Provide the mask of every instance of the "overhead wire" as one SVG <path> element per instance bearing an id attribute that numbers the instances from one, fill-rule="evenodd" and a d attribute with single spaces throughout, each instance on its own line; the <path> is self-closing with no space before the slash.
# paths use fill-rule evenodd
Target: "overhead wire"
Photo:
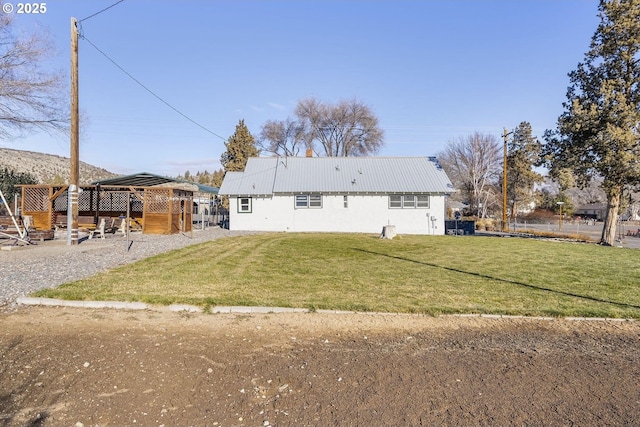
<path id="1" fill-rule="evenodd" d="M 119 0 L 119 1 L 89 16 L 78 21 L 81 22 L 82 22 L 92 18 L 102 13 L 123 2 L 125 0 Z"/>
<path id="2" fill-rule="evenodd" d="M 226 138 L 219 135 L 204 126 L 182 112 L 168 102 L 153 91 L 132 75 L 108 55 L 92 42 L 82 33 L 80 37 L 88 43 L 127 76 L 154 97 L 178 114 L 200 128 L 226 142 Z"/>
<path id="3" fill-rule="evenodd" d="M 92 18 L 110 9 L 123 2 L 125 0 L 120 0 L 115 3 L 89 16 L 78 21 L 79 28 L 78 29 L 79 37 L 87 42 L 95 49 L 127 76 L 153 96 L 175 112 L 195 125 L 207 132 L 217 137 L 226 142 L 226 138 L 219 135 L 204 126 L 182 112 L 168 102 L 153 91 L 132 75 L 108 55 L 86 37 L 82 28 L 82 22 Z"/>
<path id="4" fill-rule="evenodd" d="M 115 3 L 91 15 L 78 21 L 79 22 L 81 23 L 82 22 L 92 18 L 106 11 L 123 2 L 125 0 L 120 0 Z"/>

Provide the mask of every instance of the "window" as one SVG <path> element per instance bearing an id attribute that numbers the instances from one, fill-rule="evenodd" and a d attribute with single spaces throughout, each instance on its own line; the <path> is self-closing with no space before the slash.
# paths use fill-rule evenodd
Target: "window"
<path id="1" fill-rule="evenodd" d="M 403 195 L 402 198 L 402 207 L 405 208 L 415 208 L 415 196 L 413 195 Z"/>
<path id="2" fill-rule="evenodd" d="M 402 196 L 400 195 L 390 195 L 389 198 L 389 207 L 392 208 L 402 208 Z"/>
<path id="3" fill-rule="evenodd" d="M 429 208 L 429 195 L 422 195 L 404 194 L 402 195 L 389 195 L 389 208 L 394 209 L 398 209 Z"/>
<path id="4" fill-rule="evenodd" d="M 322 206 L 322 200 L 320 195 L 310 195 L 309 198 L 309 207 L 312 208 L 321 208 Z"/>
<path id="5" fill-rule="evenodd" d="M 345 195 L 343 197 L 343 206 L 344 208 L 348 208 L 348 197 L 349 196 Z"/>
<path id="6" fill-rule="evenodd" d="M 251 213 L 252 211 L 252 199 L 249 197 L 239 197 L 238 200 L 238 213 Z"/>
<path id="7" fill-rule="evenodd" d="M 310 195 L 306 194 L 304 195 L 295 195 L 295 209 L 316 208 L 322 208 L 322 195 L 312 194 Z"/>
<path id="8" fill-rule="evenodd" d="M 296 195 L 295 198 L 295 208 L 307 208 L 308 206 L 308 195 Z"/>
<path id="9" fill-rule="evenodd" d="M 416 208 L 429 208 L 429 196 L 427 195 L 416 195 Z"/>

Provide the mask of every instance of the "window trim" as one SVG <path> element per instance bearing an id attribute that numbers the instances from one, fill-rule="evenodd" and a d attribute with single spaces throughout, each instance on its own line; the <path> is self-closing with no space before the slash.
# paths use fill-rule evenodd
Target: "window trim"
<path id="1" fill-rule="evenodd" d="M 410 208 L 412 209 L 416 207 L 416 196 L 413 194 L 403 194 L 402 197 L 402 208 L 405 209 Z"/>
<path id="2" fill-rule="evenodd" d="M 294 209 L 323 209 L 323 201 L 322 194 L 314 193 L 308 193 L 306 194 L 298 194 L 294 195 Z M 304 206 L 300 203 L 303 199 L 305 201 Z"/>
<path id="3" fill-rule="evenodd" d="M 430 195 L 426 194 L 417 194 L 415 199 L 416 205 L 416 209 L 429 209 L 430 207 Z M 421 206 L 420 204 L 422 203 L 426 203 L 426 206 Z M 420 198 L 424 198 L 421 202 Z"/>
<path id="4" fill-rule="evenodd" d="M 252 213 L 252 197 L 238 197 L 237 200 L 237 213 L 241 213 L 243 214 L 248 213 Z M 248 207 L 248 210 L 242 210 L 242 206 L 246 206 L 245 205 Z M 245 204 L 241 200 L 245 199 L 249 202 Z"/>
<path id="5" fill-rule="evenodd" d="M 308 208 L 309 201 L 308 199 L 308 195 L 302 194 L 298 195 L 294 195 L 294 208 L 297 209 L 303 209 Z M 304 205 L 299 203 L 299 200 L 301 203 L 304 199 Z"/>
<path id="6" fill-rule="evenodd" d="M 402 207 L 402 195 L 398 194 L 391 194 L 393 195 L 389 195 L 389 208 L 392 209 L 401 209 Z M 397 199 L 398 200 L 393 200 L 393 199 Z"/>
<path id="7" fill-rule="evenodd" d="M 389 194 L 388 199 L 388 205 L 389 209 L 430 209 L 430 194 Z"/>

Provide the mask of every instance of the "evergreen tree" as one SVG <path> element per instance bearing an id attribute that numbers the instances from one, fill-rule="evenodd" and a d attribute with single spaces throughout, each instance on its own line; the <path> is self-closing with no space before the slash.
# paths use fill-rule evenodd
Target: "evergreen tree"
<path id="1" fill-rule="evenodd" d="M 224 170 L 222 169 L 218 169 L 220 170 L 215 171 L 211 176 L 210 184 L 215 187 L 219 188 L 222 184 L 222 183 L 224 176 Z"/>
<path id="2" fill-rule="evenodd" d="M 220 162 L 225 171 L 243 171 L 249 158 L 259 156 L 259 151 L 256 145 L 256 141 L 249 131 L 242 118 L 236 128 L 235 133 L 231 136 L 225 144 L 226 150 L 221 156 Z"/>
<path id="3" fill-rule="evenodd" d="M 539 173 L 535 172 L 534 167 L 540 161 L 541 145 L 532 135 L 532 130 L 529 122 L 521 122 L 519 126 L 513 131 L 513 137 L 508 145 L 507 164 L 507 196 L 510 206 L 511 218 L 516 217 L 517 209 L 534 201 L 534 187 L 536 183 L 542 182 L 543 178 Z"/>
<path id="4" fill-rule="evenodd" d="M 580 184 L 585 186 L 591 179 L 601 177 L 603 181 L 602 186 L 607 198 L 607 209 L 600 244 L 612 245 L 615 238 L 616 223 L 623 191 L 631 186 L 640 185 L 640 0 L 601 0 L 599 6 L 600 23 L 592 39 L 589 51 L 585 55 L 584 61 L 569 75 L 571 84 L 567 92 L 567 100 L 563 105 L 565 112 L 559 117 L 556 130 L 546 132 L 545 163 L 551 170 L 567 167 L 573 170 Z"/>
<path id="5" fill-rule="evenodd" d="M 24 184 L 37 184 L 36 178 L 32 175 L 28 173 L 17 173 L 5 167 L 0 170 L 0 189 L 2 192 L 8 203 L 10 203 L 15 194 L 20 194 L 21 190 L 17 185 Z"/>

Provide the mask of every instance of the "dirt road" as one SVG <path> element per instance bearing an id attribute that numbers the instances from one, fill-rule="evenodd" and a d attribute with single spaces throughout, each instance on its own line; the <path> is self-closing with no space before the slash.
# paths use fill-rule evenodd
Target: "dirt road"
<path id="1" fill-rule="evenodd" d="M 639 322 L 468 318 L 359 314 L 355 315 L 295 314 L 237 315 L 180 314 L 157 310 L 136 312 L 31 307 L 0 315 L 0 426 L 185 426 L 474 425 L 617 426 L 636 424 L 640 418 L 640 327 Z"/>

